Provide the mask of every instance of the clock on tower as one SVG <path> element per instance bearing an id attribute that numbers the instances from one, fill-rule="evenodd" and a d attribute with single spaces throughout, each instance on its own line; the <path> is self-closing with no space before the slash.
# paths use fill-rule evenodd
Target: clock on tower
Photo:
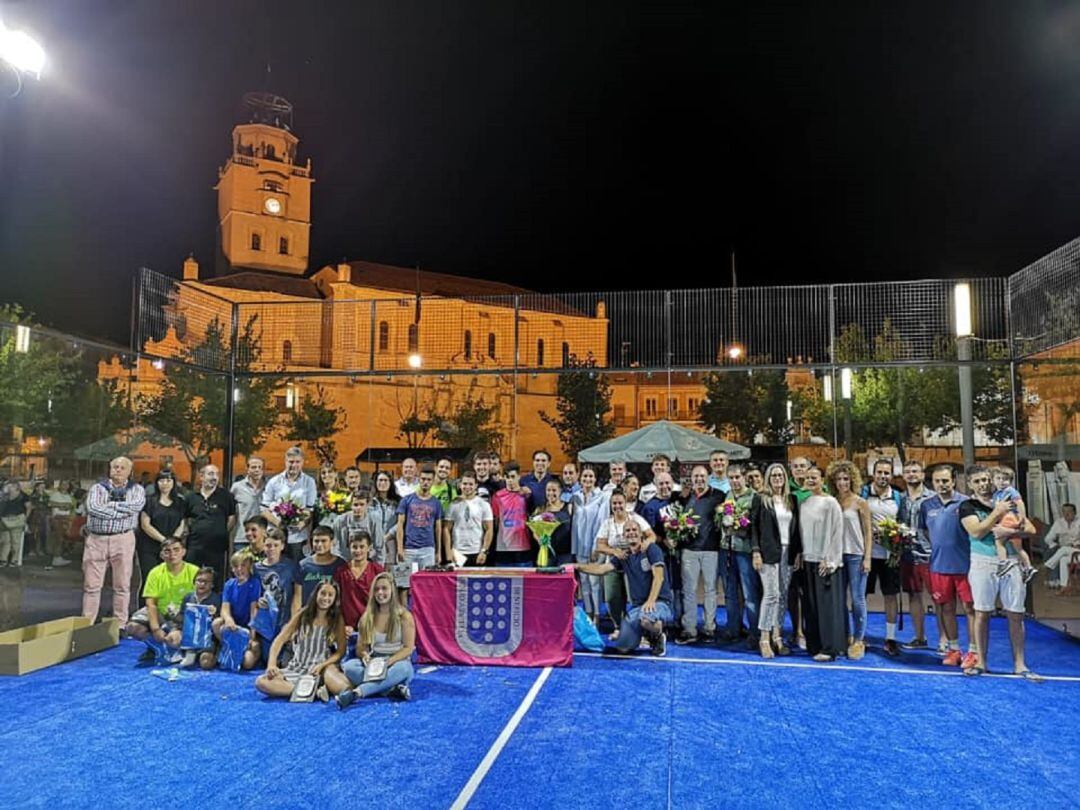
<path id="1" fill-rule="evenodd" d="M 311 167 L 310 159 L 303 165 L 297 163 L 298 138 L 291 132 L 292 105 L 283 98 L 267 93 L 249 93 L 243 98 L 252 120 L 233 129 L 231 155 L 220 169 L 217 185 L 220 247 L 224 263 L 218 274 L 247 268 L 302 276 L 307 269 L 309 252 Z"/>

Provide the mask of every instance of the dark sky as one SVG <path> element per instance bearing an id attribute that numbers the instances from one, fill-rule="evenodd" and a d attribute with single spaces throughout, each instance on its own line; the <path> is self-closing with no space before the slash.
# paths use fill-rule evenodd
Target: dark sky
<path id="1" fill-rule="evenodd" d="M 302 157 L 312 157 L 315 173 L 312 266 L 347 257 L 504 280 L 541 290 L 697 287 L 729 284 L 729 251 L 737 252 L 740 285 L 1008 274 L 1080 233 L 1080 5 L 1065 2 L 745 3 L 701 2 L 358 2 L 0 0 L 6 24 L 32 28 L 54 58 L 44 77 L 0 105 L 0 300 L 18 300 L 56 327 L 127 341 L 132 275 L 141 264 L 177 276 L 188 252 L 212 267 L 215 220 L 214 184 L 246 91 L 269 88 L 293 101 Z"/>

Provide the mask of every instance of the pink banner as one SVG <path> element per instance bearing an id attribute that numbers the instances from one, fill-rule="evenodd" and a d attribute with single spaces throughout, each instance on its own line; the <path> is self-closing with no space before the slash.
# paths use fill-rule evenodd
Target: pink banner
<path id="1" fill-rule="evenodd" d="M 412 575 L 410 587 L 417 632 L 418 659 L 423 663 L 537 667 L 571 665 L 573 650 L 573 615 L 575 580 L 571 573 L 542 574 L 520 569 L 473 571 L 466 569 L 453 572 L 419 572 Z"/>

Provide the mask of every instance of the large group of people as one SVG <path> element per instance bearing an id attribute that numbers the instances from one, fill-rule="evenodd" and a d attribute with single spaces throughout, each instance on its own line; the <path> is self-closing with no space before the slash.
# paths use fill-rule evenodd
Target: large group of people
<path id="1" fill-rule="evenodd" d="M 529 472 L 491 452 L 477 452 L 455 480 L 449 457 L 428 465 L 407 458 L 397 479 L 383 469 L 366 481 L 356 466 L 339 471 L 325 464 L 314 478 L 303 471 L 303 452 L 294 446 L 284 456 L 284 470 L 267 479 L 263 458 L 249 457 L 244 475 L 225 490 L 216 465 L 204 465 L 190 491 L 180 494 L 172 471 L 164 468 L 146 487 L 132 480 L 130 459 L 118 457 L 86 496 L 83 614 L 97 618 L 106 570 L 113 571 L 113 614 L 131 637 L 147 640 L 149 659 L 165 653 L 182 666 L 214 667 L 225 634 L 246 633 L 239 669 L 265 668 L 255 687 L 268 696 L 305 694 L 347 706 L 358 699 L 385 695 L 408 700 L 416 635 L 408 596 L 411 574 L 429 567 L 534 567 L 542 545 L 552 553 L 546 564 L 575 569 L 581 606 L 596 626 L 609 619 L 610 654 L 630 654 L 643 645 L 664 656 L 669 636 L 678 644 L 744 644 L 767 659 L 804 649 L 816 661 L 863 658 L 867 649 L 867 594 L 881 589 L 885 613 L 884 656 L 927 648 L 925 593 L 936 610 L 941 661 L 970 675 L 985 673 L 989 618 L 1000 605 L 1008 618 L 1015 673 L 1036 680 L 1023 657 L 1026 584 L 1035 571 L 1020 541 L 1033 531 L 1008 470 L 974 466 L 965 471 L 970 494 L 958 493 L 954 467 L 943 463 L 926 472 L 917 460 L 904 463 L 902 485 L 893 480 L 893 460 L 878 459 L 867 482 L 852 462 L 834 461 L 824 470 L 802 458 L 763 467 L 731 462 L 722 450 L 689 469 L 687 481 L 676 483 L 670 458 L 657 454 L 644 483 L 617 460 L 604 469 L 568 462 L 554 475 L 547 451 L 535 451 Z M 1048 535 L 1060 548 L 1044 565 L 1057 571 L 1078 546 L 1075 507 L 1068 504 Z M 212 618 L 212 634 L 201 649 L 185 648 L 183 626 L 188 605 L 202 605 Z M 903 645 L 898 636 L 899 594 L 907 594 L 914 633 Z M 886 539 L 883 527 L 900 525 L 908 534 L 901 549 Z M 957 603 L 969 619 L 966 651 L 961 645 Z M 722 588 L 725 611 L 718 629 L 718 591 Z"/>

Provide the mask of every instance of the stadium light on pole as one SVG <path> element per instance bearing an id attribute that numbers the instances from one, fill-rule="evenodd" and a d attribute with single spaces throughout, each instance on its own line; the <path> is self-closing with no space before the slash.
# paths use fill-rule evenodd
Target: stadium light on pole
<path id="1" fill-rule="evenodd" d="M 965 468 L 974 464 L 975 457 L 974 444 L 974 428 L 972 382 L 972 371 L 969 363 L 972 358 L 972 344 L 973 336 L 972 321 L 971 288 L 969 283 L 964 282 L 954 285 L 954 317 L 957 342 L 958 376 L 959 386 L 963 456 Z"/>
<path id="2" fill-rule="evenodd" d="M 844 433 L 845 453 L 848 460 L 852 459 L 853 450 L 852 443 L 852 423 L 851 414 L 852 382 L 853 376 L 852 369 L 848 367 L 841 368 L 841 396 L 844 403 Z"/>
<path id="3" fill-rule="evenodd" d="M 19 74 L 24 73 L 32 75 L 39 79 L 46 62 L 46 58 L 44 48 L 26 32 L 9 29 L 0 20 L 0 59 L 7 64 Z"/>

